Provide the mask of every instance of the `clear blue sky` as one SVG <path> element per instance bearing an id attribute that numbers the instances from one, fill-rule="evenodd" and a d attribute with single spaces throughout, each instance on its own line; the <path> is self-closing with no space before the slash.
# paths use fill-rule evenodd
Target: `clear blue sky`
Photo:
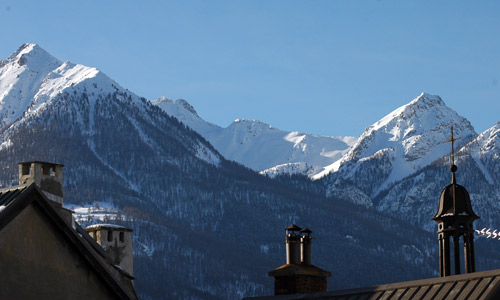
<path id="1" fill-rule="evenodd" d="M 224 1 L 125 1 L 100 0 L 50 1 L 0 0 L 0 58 L 6 58 L 24 42 L 36 43 L 59 59 L 97 67 L 124 87 L 149 100 L 164 96 L 174 99 L 183 98 L 189 101 L 205 120 L 225 127 L 237 118 L 258 119 L 284 130 L 294 130 L 325 135 L 360 135 L 365 128 L 396 108 L 410 101 L 422 92 L 440 95 L 449 106 L 470 120 L 478 133 L 500 121 L 500 1 L 333 1 L 274 1 L 270 0 Z"/>

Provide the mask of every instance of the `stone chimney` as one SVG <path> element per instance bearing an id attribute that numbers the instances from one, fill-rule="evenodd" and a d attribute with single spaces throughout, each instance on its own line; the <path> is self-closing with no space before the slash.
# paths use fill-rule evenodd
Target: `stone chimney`
<path id="1" fill-rule="evenodd" d="M 56 208 L 62 215 L 67 222 L 73 226 L 72 214 L 73 212 L 63 207 L 63 169 L 64 165 L 55 163 L 36 161 L 30 161 L 26 162 L 22 162 L 18 164 L 19 168 L 19 185 L 27 185 L 35 183 L 43 193 L 50 201 L 54 208 Z"/>
<path id="2" fill-rule="evenodd" d="M 98 244 L 102 246 L 109 256 L 109 263 L 120 268 L 131 276 L 133 276 L 133 259 L 132 236 L 132 229 L 117 225 L 111 224 L 97 224 L 89 226 L 85 229 L 89 234 Z"/>
<path id="3" fill-rule="evenodd" d="M 301 236 L 297 233 L 302 229 L 294 224 L 293 224 L 286 228 L 286 242 L 285 240 L 286 248 L 286 264 L 300 264 L 301 255 L 300 250 L 300 242 Z"/>
<path id="4" fill-rule="evenodd" d="M 36 161 L 32 161 L 28 162 L 23 162 L 19 163 L 19 185 L 25 184 L 28 185 L 34 182 L 44 193 L 48 199 L 60 204 L 62 207 L 63 203 L 63 169 L 64 165 L 52 163 Z"/>
<path id="5" fill-rule="evenodd" d="M 313 232 L 306 228 L 303 229 L 293 224 L 286 228 L 286 264 L 270 272 L 269 275 L 275 277 L 275 295 L 313 293 L 326 291 L 327 287 L 327 277 L 331 277 L 331 273 L 315 266 L 311 264 L 311 244 L 313 238 L 309 235 Z"/>

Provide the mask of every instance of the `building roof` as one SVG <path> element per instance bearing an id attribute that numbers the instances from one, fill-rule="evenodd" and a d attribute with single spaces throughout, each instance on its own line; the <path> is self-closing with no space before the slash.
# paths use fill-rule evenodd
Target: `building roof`
<path id="1" fill-rule="evenodd" d="M 96 224 L 88 226 L 84 229 L 87 231 L 92 231 L 104 229 L 107 230 L 126 231 L 132 231 L 132 229 L 122 226 L 114 224 Z"/>
<path id="2" fill-rule="evenodd" d="M 25 185 L 20 185 L 15 187 L 0 189 L 0 206 L 4 206 L 5 207 L 10 204 L 10 202 L 14 200 L 19 194 L 25 190 L 26 190 L 27 186 Z"/>
<path id="3" fill-rule="evenodd" d="M 137 299 L 137 296 L 128 276 L 118 269 L 108 263 L 105 256 L 106 254 L 94 240 L 76 223 L 74 229 L 51 203 L 52 201 L 48 200 L 43 192 L 37 187 L 35 183 L 4 189 L 0 190 L 0 225 L 0 231 L 20 214 L 24 209 L 30 205 L 34 205 L 41 210 L 55 226 L 56 230 L 59 230 L 66 241 L 74 245 L 78 252 L 88 264 L 116 296 L 119 299 Z"/>
<path id="4" fill-rule="evenodd" d="M 37 163 L 45 165 L 60 166 L 64 166 L 64 164 L 54 163 L 44 161 L 32 160 L 34 161 L 29 161 L 19 162 L 20 166 L 22 164 L 26 164 Z"/>
<path id="5" fill-rule="evenodd" d="M 489 300 L 500 299 L 500 269 L 452 276 L 433 278 L 368 287 L 310 294 L 273 296 L 245 298 L 247 300 L 292 300 L 296 299 L 307 300 L 395 300 L 423 300 L 427 299 L 440 300 L 465 300 L 469 299 L 482 300 Z"/>
<path id="6" fill-rule="evenodd" d="M 279 277 L 280 276 L 301 276 L 299 275 L 308 276 L 319 276 L 330 277 L 331 273 L 327 271 L 313 265 L 295 264 L 285 264 L 269 272 L 269 276 Z"/>

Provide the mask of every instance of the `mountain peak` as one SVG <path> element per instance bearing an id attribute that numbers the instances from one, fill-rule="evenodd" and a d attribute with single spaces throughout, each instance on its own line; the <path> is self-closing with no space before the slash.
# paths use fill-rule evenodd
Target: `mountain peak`
<path id="1" fill-rule="evenodd" d="M 11 57 L 17 57 L 25 53 L 28 53 L 35 50 L 44 50 L 36 44 L 34 43 L 26 43 L 24 44 L 23 44 L 13 53 Z"/>
<path id="2" fill-rule="evenodd" d="M 406 148 L 418 142 L 422 142 L 422 137 L 434 136 L 439 132 L 444 139 L 449 133 L 449 127 L 451 123 L 455 123 L 457 132 L 463 132 L 467 136 L 474 136 L 476 135 L 472 126 L 466 119 L 447 106 L 439 96 L 423 93 L 407 104 L 400 107 L 389 114 L 368 128 L 365 132 L 363 136 L 370 136 L 375 131 L 379 131 L 389 141 L 396 141 L 403 142 Z M 405 150 L 410 152 L 410 149 Z"/>
<path id="3" fill-rule="evenodd" d="M 423 108 L 426 109 L 433 106 L 446 106 L 444 102 L 441 98 L 441 97 L 437 95 L 433 95 L 422 92 L 418 97 L 414 99 L 409 103 L 408 102 L 407 106 L 418 106 Z"/>
<path id="4" fill-rule="evenodd" d="M 196 111 L 192 105 L 187 101 L 183 99 L 179 99 L 174 102 L 178 105 L 180 105 L 184 107 L 184 108 L 193 114 L 193 115 L 198 116 L 197 112 Z"/>
<path id="5" fill-rule="evenodd" d="M 422 93 L 410 102 L 398 108 L 368 128 L 372 130 L 377 130 L 397 122 L 401 125 L 404 123 L 404 127 L 411 127 L 411 124 L 417 122 L 422 124 L 422 121 L 427 122 L 429 126 L 434 126 L 438 123 L 453 117 L 458 117 L 457 122 L 462 119 L 453 111 L 449 108 L 439 96 Z"/>
<path id="6" fill-rule="evenodd" d="M 179 99 L 175 101 L 171 99 L 164 96 L 160 96 L 157 100 L 151 101 L 152 104 L 158 106 L 168 113 L 168 114 L 173 115 L 182 120 L 185 120 L 190 115 L 195 116 L 193 117 L 199 118 L 197 113 L 193 106 L 189 104 L 189 102 L 183 99 Z M 189 113 L 180 113 L 180 111 L 186 111 Z"/>
<path id="7" fill-rule="evenodd" d="M 421 101 L 432 101 L 441 103 L 443 102 L 440 96 L 436 95 L 429 94 L 424 92 L 422 92 L 419 96 L 412 101 L 410 103 Z"/>
<path id="8" fill-rule="evenodd" d="M 274 127 L 264 122 L 258 120 L 250 119 L 238 118 L 240 119 L 235 119 L 231 126 L 233 126 L 236 124 L 244 125 L 248 126 L 252 126 L 252 127 L 256 126 L 269 127 L 270 129 Z"/>
<path id="9" fill-rule="evenodd" d="M 376 169 L 384 174 L 378 174 L 380 181 L 365 190 L 367 195 L 374 196 L 392 183 L 412 174 L 449 153 L 449 146 L 441 142 L 449 139 L 450 131 L 450 124 L 454 124 L 455 133 L 463 138 L 460 144 L 470 141 L 477 136 L 470 122 L 447 106 L 439 96 L 423 93 L 407 104 L 400 107 L 366 129 L 357 142 L 338 164 L 332 166 L 328 169 L 338 172 L 342 178 L 351 180 L 355 178 L 368 178 L 374 175 L 370 172 Z"/>
<path id="10" fill-rule="evenodd" d="M 173 100 L 167 97 L 163 96 L 162 96 L 157 99 L 158 100 L 152 101 L 155 105 L 161 103 L 173 103 Z"/>
<path id="11" fill-rule="evenodd" d="M 81 86 L 83 91 L 88 88 L 95 92 L 103 94 L 110 94 L 119 90 L 123 90 L 119 85 L 97 69 L 78 64 L 73 64 L 69 62 L 62 62 L 37 45 L 32 43 L 21 45 L 8 59 L 0 61 L 0 92 L 0 127 L 5 127 L 23 116 L 38 113 L 39 109 L 46 107 L 56 97 L 66 91 L 76 92 Z"/>
<path id="12" fill-rule="evenodd" d="M 43 72 L 46 70 L 51 70 L 63 63 L 36 44 L 32 43 L 27 43 L 22 45 L 8 58 L 6 63 L 16 63 L 20 66 L 25 66 L 29 69 L 36 72 Z"/>

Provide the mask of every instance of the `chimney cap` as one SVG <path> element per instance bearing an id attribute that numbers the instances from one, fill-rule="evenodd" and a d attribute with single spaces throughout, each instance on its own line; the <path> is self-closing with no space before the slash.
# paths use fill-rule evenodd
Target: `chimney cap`
<path id="1" fill-rule="evenodd" d="M 302 228 L 294 224 L 292 224 L 285 229 L 287 231 L 300 231 Z"/>
<path id="2" fill-rule="evenodd" d="M 62 166 L 64 167 L 64 164 L 55 163 L 51 162 L 43 161 L 34 160 L 32 161 L 27 161 L 17 163 L 20 165 L 35 163 L 47 165 Z"/>

